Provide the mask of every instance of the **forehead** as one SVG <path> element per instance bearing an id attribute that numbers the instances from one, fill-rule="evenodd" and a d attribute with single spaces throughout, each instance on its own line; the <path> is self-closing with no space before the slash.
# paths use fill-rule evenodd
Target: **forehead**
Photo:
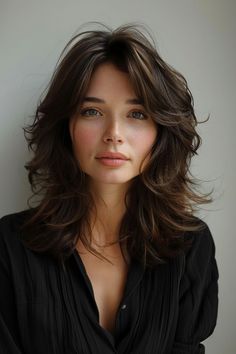
<path id="1" fill-rule="evenodd" d="M 112 95 L 123 96 L 121 95 L 131 96 L 128 98 L 137 98 L 128 73 L 122 71 L 117 68 L 114 64 L 110 63 L 103 63 L 98 66 L 94 71 L 91 77 L 86 94 L 86 96 L 97 96 L 97 92 L 98 94 L 107 96 Z"/>

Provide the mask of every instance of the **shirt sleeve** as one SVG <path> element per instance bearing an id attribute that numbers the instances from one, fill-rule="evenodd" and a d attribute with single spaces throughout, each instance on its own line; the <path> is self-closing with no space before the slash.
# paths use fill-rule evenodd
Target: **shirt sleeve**
<path id="1" fill-rule="evenodd" d="M 13 354 L 23 354 L 20 348 L 19 332 L 17 326 L 16 309 L 14 297 L 14 290 L 13 283 L 11 278 L 11 274 L 9 258 L 8 256 L 9 252 L 9 247 L 7 247 L 6 237 L 10 237 L 9 230 L 6 224 L 3 217 L 0 221 L 0 353 Z"/>
<path id="2" fill-rule="evenodd" d="M 215 257 L 215 244 L 208 226 L 202 221 L 204 225 L 204 230 L 192 233 L 194 238 L 193 243 L 185 258 L 185 270 L 182 277 L 180 285 L 179 314 L 174 343 L 171 354 L 205 354 L 205 347 L 201 342 L 212 334 L 216 325 L 218 309 L 218 277 L 219 279 L 218 269 Z"/>

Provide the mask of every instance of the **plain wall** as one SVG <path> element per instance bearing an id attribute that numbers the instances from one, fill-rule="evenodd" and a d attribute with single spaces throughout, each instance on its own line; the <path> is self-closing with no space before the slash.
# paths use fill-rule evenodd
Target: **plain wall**
<path id="1" fill-rule="evenodd" d="M 203 190 L 209 191 L 211 187 L 215 188 L 214 203 L 206 206 L 201 210 L 200 215 L 209 225 L 216 244 L 216 255 L 220 274 L 219 285 L 219 310 L 217 326 L 213 335 L 204 342 L 208 354 L 232 354 L 236 352 L 235 335 L 236 316 L 235 295 L 235 252 L 236 246 L 234 226 L 236 193 L 235 182 L 235 138 L 236 124 L 235 113 L 236 91 L 236 72 L 235 68 L 236 58 L 235 44 L 236 28 L 235 24 L 236 4 L 234 0 L 180 0 L 176 1 L 164 0 L 149 0 L 143 1 L 133 0 L 67 1 L 57 0 L 26 1 L 0 0 L 0 115 L 0 216 L 27 208 L 27 199 L 31 194 L 24 163 L 30 159 L 22 128 L 28 122 L 33 114 L 40 95 L 47 85 L 59 55 L 66 43 L 82 24 L 89 21 L 100 21 L 114 28 L 126 22 L 138 22 L 148 26 L 155 38 L 158 50 L 164 59 L 183 74 L 187 80 L 194 98 L 196 114 L 201 121 L 210 113 L 210 120 L 206 123 L 199 125 L 199 132 L 202 138 L 202 144 L 199 150 L 199 155 L 193 158 L 192 171 L 195 176 L 206 181 L 202 186 Z"/>

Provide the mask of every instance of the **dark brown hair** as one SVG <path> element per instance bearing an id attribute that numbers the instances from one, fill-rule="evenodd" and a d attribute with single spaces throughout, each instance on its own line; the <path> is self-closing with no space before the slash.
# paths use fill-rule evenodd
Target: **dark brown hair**
<path id="1" fill-rule="evenodd" d="M 89 251 L 101 258 L 105 258 L 91 246 L 91 228 L 89 216 L 94 205 L 92 196 L 89 191 L 85 174 L 79 167 L 73 153 L 68 124 L 70 119 L 80 106 L 89 84 L 92 74 L 99 64 L 110 61 L 120 69 L 128 73 L 138 98 L 142 99 L 146 110 L 158 126 L 158 136 L 152 148 L 150 160 L 141 173 L 133 179 L 133 183 L 127 192 L 125 200 L 127 210 L 120 224 L 119 237 L 122 253 L 125 245 L 129 255 L 147 266 L 163 263 L 187 249 L 191 244 L 185 235 L 191 231 L 198 231 L 204 227 L 204 222 L 194 215 L 199 204 L 212 202 L 211 193 L 203 194 L 195 190 L 199 183 L 193 177 L 190 171 L 191 156 L 196 155 L 202 140 L 196 131 L 197 121 L 193 106 L 193 98 L 184 77 L 161 58 L 157 51 L 155 42 L 146 28 L 140 24 L 129 23 L 113 30 L 104 25 L 103 30 L 87 30 L 75 35 L 66 46 L 62 53 L 46 92 L 39 103 L 32 124 L 23 129 L 29 148 L 35 155 L 25 166 L 33 194 L 27 201 L 32 213 L 22 226 L 22 240 L 28 248 L 34 251 L 48 254 L 63 264 L 74 250 L 79 238 Z M 36 196 L 41 196 L 36 207 L 30 205 L 29 200 Z M 139 27 L 146 30 L 153 42 L 152 44 Z"/>

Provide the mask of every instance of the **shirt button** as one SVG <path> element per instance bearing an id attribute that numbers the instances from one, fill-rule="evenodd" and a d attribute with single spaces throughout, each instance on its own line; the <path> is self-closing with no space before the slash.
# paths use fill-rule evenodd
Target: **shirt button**
<path id="1" fill-rule="evenodd" d="M 125 304 L 124 303 L 121 307 L 122 310 L 126 309 L 127 305 Z"/>

